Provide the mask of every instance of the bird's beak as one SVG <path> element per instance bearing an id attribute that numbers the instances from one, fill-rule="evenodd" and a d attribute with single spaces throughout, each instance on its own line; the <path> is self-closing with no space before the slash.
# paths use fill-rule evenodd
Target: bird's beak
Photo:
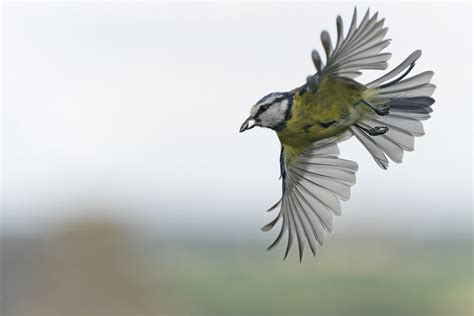
<path id="1" fill-rule="evenodd" d="M 240 128 L 240 132 L 243 132 L 247 130 L 251 129 L 256 126 L 257 126 L 255 119 L 251 116 L 250 117 L 246 119 L 243 123 Z"/>

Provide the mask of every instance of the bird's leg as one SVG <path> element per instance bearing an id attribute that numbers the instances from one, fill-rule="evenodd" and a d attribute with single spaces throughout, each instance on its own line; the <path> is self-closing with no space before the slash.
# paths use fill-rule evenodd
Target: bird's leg
<path id="1" fill-rule="evenodd" d="M 370 135 L 372 136 L 376 136 L 385 134 L 389 129 L 388 127 L 383 126 L 379 126 L 371 127 L 365 124 L 361 123 L 357 123 L 356 126 L 366 132 Z"/>
<path id="2" fill-rule="evenodd" d="M 378 114 L 378 115 L 383 116 L 388 115 L 390 106 L 386 103 L 381 105 L 374 105 L 364 99 L 361 99 L 360 101 L 368 106 Z"/>

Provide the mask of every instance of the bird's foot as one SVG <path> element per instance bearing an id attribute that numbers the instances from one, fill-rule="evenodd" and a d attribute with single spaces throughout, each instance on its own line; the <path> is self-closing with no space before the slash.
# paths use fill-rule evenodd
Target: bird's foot
<path id="1" fill-rule="evenodd" d="M 356 126 L 368 133 L 369 135 L 373 136 L 377 136 L 385 134 L 389 129 L 389 128 L 384 126 L 380 126 L 370 127 L 366 125 L 362 125 L 358 124 Z"/>
<path id="2" fill-rule="evenodd" d="M 388 127 L 382 126 L 377 126 L 375 127 L 367 130 L 367 132 L 372 136 L 377 136 L 385 134 L 389 129 Z"/>

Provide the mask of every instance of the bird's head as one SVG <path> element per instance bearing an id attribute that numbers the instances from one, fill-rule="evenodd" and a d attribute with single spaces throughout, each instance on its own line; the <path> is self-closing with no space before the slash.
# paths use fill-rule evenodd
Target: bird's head
<path id="1" fill-rule="evenodd" d="M 288 92 L 278 92 L 274 93 L 270 93 L 261 99 L 251 108 L 250 115 L 241 126 L 240 131 L 241 132 L 245 131 L 257 126 L 269 128 L 277 130 L 283 126 L 288 118 L 289 115 L 293 97 L 292 93 Z"/>

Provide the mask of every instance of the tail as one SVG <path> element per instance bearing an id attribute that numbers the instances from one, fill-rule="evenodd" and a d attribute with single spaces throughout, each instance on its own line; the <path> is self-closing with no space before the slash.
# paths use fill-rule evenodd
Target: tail
<path id="1" fill-rule="evenodd" d="M 429 83 L 434 73 L 430 70 L 405 79 L 403 78 L 410 72 L 421 55 L 421 51 L 417 50 L 410 55 L 397 67 L 383 76 L 369 83 L 367 87 L 376 89 L 376 97 L 370 101 L 377 107 L 389 109 L 389 114 L 364 121 L 368 128 L 379 127 L 388 127 L 388 131 L 384 135 L 370 136 L 362 126 L 351 126 L 351 133 L 363 144 L 381 168 L 387 169 L 389 163 L 387 156 L 396 163 L 402 162 L 404 151 L 414 151 L 414 137 L 425 135 L 421 121 L 429 119 L 432 111 L 431 106 L 435 101 L 431 96 L 437 86 Z M 392 79 L 402 73 L 398 78 Z"/>

